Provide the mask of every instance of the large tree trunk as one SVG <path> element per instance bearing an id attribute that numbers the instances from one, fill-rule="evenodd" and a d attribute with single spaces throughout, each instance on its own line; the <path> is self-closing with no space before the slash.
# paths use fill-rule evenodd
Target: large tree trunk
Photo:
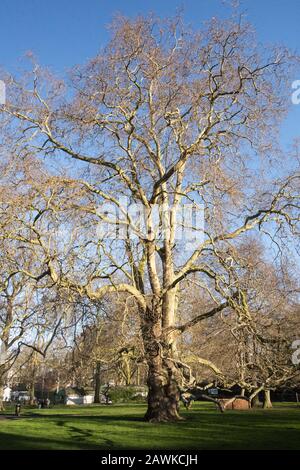
<path id="1" fill-rule="evenodd" d="M 177 382 L 173 374 L 172 369 L 169 365 L 160 359 L 148 361 L 149 368 L 148 379 L 148 408 L 144 419 L 151 422 L 160 422 L 175 421 L 181 419 L 179 415 L 179 406 L 180 394 Z"/>
<path id="2" fill-rule="evenodd" d="M 0 372 L 0 411 L 4 411 L 5 407 L 4 406 L 3 397 L 4 393 L 5 379 L 5 374 L 1 373 L 1 369 Z"/>
<path id="3" fill-rule="evenodd" d="M 144 419 L 151 422 L 161 422 L 176 421 L 181 419 L 179 415 L 180 391 L 178 381 L 178 372 L 174 360 L 176 356 L 176 346 L 172 331 L 175 321 L 177 305 L 176 296 L 177 286 L 170 290 L 170 286 L 174 280 L 173 253 L 175 230 L 175 214 L 174 209 L 179 202 L 178 197 L 174 197 L 173 207 L 171 211 L 168 197 L 163 190 L 162 199 L 162 220 L 161 226 L 164 240 L 164 244 L 159 253 L 162 264 L 163 281 L 161 286 L 157 272 L 155 258 L 155 242 L 151 241 L 147 246 L 147 260 L 150 283 L 153 294 L 152 303 L 146 310 L 142 327 L 144 345 L 148 369 L 148 408 Z M 153 232 L 152 221 L 148 219 L 148 228 L 149 240 Z M 163 183 L 162 188 L 166 189 Z M 164 291 L 162 296 L 162 287 Z"/>
<path id="4" fill-rule="evenodd" d="M 272 408 L 272 404 L 270 394 L 270 390 L 265 390 L 264 393 L 264 397 L 263 408 L 266 409 Z"/>
<path id="5" fill-rule="evenodd" d="M 3 396 L 4 392 L 4 387 L 7 380 L 8 371 L 9 369 L 7 360 L 7 356 L 9 345 L 9 337 L 12 324 L 13 314 L 13 307 L 12 298 L 8 296 L 7 301 L 7 307 L 5 320 L 4 327 L 1 338 L 0 359 L 3 364 L 0 363 L 0 411 L 4 410 Z"/>
<path id="6" fill-rule="evenodd" d="M 264 390 L 263 386 L 258 386 L 260 387 L 255 388 L 250 395 L 249 400 L 251 407 L 258 406 L 259 404 L 259 393 Z"/>
<path id="7" fill-rule="evenodd" d="M 100 396 L 101 378 L 101 365 L 100 361 L 97 361 L 96 366 L 94 381 L 95 379 L 95 390 L 94 399 L 94 403 L 100 403 Z"/>
<path id="8" fill-rule="evenodd" d="M 156 314 L 150 313 L 143 326 L 143 335 L 145 351 L 148 365 L 148 408 L 144 419 L 151 422 L 160 422 L 175 421 L 180 419 L 179 412 L 180 391 L 176 379 L 176 369 L 170 357 L 172 353 L 170 345 L 162 343 L 161 334 L 162 331 L 161 322 Z"/>

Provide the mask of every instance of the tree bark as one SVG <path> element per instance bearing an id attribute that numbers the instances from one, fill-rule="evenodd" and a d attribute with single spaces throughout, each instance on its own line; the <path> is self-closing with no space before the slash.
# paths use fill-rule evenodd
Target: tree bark
<path id="1" fill-rule="evenodd" d="M 30 404 L 32 407 L 35 403 L 35 386 L 37 369 L 36 362 L 37 354 L 38 353 L 34 352 L 33 359 L 33 368 L 30 386 Z"/>
<path id="2" fill-rule="evenodd" d="M 167 290 L 161 299 L 161 307 L 159 301 L 154 297 L 152 301 L 152 308 L 147 308 L 143 331 L 144 344 L 148 366 L 148 408 L 144 419 L 151 422 L 162 422 L 177 421 L 183 418 L 179 417 L 180 396 L 180 391 L 178 381 L 178 373 L 175 364 L 172 359 L 176 359 L 177 354 L 175 339 L 171 331 L 164 336 L 164 332 L 174 325 L 176 314 L 177 304 L 176 297 L 177 287 L 169 289 L 174 279 L 174 272 L 172 250 L 175 232 L 175 228 L 174 221 L 168 218 L 169 211 L 164 211 L 163 216 L 165 219 L 163 226 L 164 234 L 164 246 L 160 253 L 163 270 L 163 288 Z M 165 195 L 163 195 L 164 202 L 169 208 L 169 202 Z M 155 289 L 152 289 L 155 295 Z"/>
<path id="3" fill-rule="evenodd" d="M 148 361 L 149 370 L 148 377 L 148 408 L 145 416 L 145 420 L 151 422 L 161 422 L 176 421 L 181 419 L 179 415 L 179 404 L 180 394 L 177 382 L 173 375 L 172 370 L 164 361 L 159 359 L 157 360 Z"/>
<path id="4" fill-rule="evenodd" d="M 143 329 L 143 335 L 145 351 L 148 365 L 148 408 L 145 416 L 145 420 L 151 422 L 161 422 L 176 421 L 181 419 L 179 415 L 179 407 L 180 393 L 176 377 L 176 372 L 174 364 L 169 358 L 170 351 L 169 349 L 170 345 L 166 344 L 161 341 L 161 335 L 162 331 L 161 322 L 155 313 L 151 312 L 147 314 L 148 319 L 144 322 Z"/>
<path id="5" fill-rule="evenodd" d="M 4 390 L 4 382 L 0 376 L 0 411 L 4 411 L 5 407 L 4 406 L 3 398 Z"/>
<path id="6" fill-rule="evenodd" d="M 266 409 L 272 408 L 272 404 L 270 394 L 270 390 L 264 390 L 264 397 L 263 408 Z"/>
<path id="7" fill-rule="evenodd" d="M 95 390 L 94 399 L 94 403 L 100 403 L 100 396 L 101 378 L 101 364 L 98 360 L 96 364 L 95 377 Z"/>
<path id="8" fill-rule="evenodd" d="M 3 330 L 1 338 L 0 358 L 3 362 L 2 366 L 0 363 L 0 411 L 4 410 L 3 396 L 4 392 L 4 388 L 7 378 L 7 374 L 9 369 L 7 361 L 7 355 L 9 347 L 9 337 L 11 329 L 13 318 L 13 306 L 12 297 L 8 296 L 7 299 L 7 307 Z"/>
<path id="9" fill-rule="evenodd" d="M 30 389 L 30 404 L 31 406 L 35 405 L 35 377 L 34 377 L 31 384 Z"/>

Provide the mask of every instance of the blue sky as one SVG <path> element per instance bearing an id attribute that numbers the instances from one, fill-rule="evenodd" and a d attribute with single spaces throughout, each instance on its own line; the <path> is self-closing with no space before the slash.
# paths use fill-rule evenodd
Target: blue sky
<path id="1" fill-rule="evenodd" d="M 20 57 L 29 50 L 33 51 L 41 63 L 50 66 L 55 70 L 61 72 L 77 63 L 81 63 L 93 56 L 106 41 L 107 37 L 106 27 L 115 12 L 121 12 L 130 16 L 151 11 L 163 16 L 172 15 L 178 6 L 183 8 L 185 19 L 196 27 L 201 25 L 202 21 L 212 16 L 227 16 L 229 8 L 220 0 L 97 0 L 0 0 L 0 65 L 11 70 L 18 66 Z M 300 0 L 242 0 L 241 9 L 255 26 L 260 41 L 270 43 L 283 43 L 292 49 L 300 52 Z M 289 116 L 284 124 L 282 132 L 282 140 L 285 144 L 294 136 L 300 135 L 300 104 L 292 106 Z M 299 75 L 294 78 L 300 80 L 300 68 Z"/>

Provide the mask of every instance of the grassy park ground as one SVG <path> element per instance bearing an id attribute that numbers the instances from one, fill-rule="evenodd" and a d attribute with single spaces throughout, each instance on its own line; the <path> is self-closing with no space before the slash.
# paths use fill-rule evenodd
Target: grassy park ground
<path id="1" fill-rule="evenodd" d="M 60 406 L 44 410 L 25 408 L 19 418 L 13 417 L 12 408 L 0 416 L 0 449 L 38 449 L 63 450 L 108 449 L 112 450 L 149 449 L 300 449 L 300 408 L 291 403 L 277 404 L 270 410 L 257 409 L 246 411 L 231 411 L 221 414 L 209 403 L 198 403 L 189 411 L 181 411 L 185 420 L 177 423 L 156 425 L 143 422 L 142 418 L 146 405 L 134 404 L 104 406 L 66 407 Z"/>

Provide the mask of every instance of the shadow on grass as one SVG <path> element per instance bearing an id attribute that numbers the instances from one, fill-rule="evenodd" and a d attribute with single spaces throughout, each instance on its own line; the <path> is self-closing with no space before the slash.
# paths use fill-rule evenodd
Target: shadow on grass
<path id="1" fill-rule="evenodd" d="M 210 407 L 200 405 L 190 411 L 181 413 L 186 419 L 177 423 L 166 423 L 158 425 L 146 423 L 143 419 L 144 408 L 132 408 L 88 409 L 82 414 L 76 414 L 76 410 L 51 410 L 43 412 L 28 411 L 24 412 L 23 419 L 7 422 L 7 429 L 0 427 L 0 449 L 70 449 L 85 450 L 116 449 L 120 450 L 131 449 L 242 449 L 300 449 L 300 435 L 299 412 L 295 409 L 286 409 L 238 411 L 229 411 L 222 414 Z"/>
<path id="2" fill-rule="evenodd" d="M 31 436 L 17 435 L 10 433 L 1 434 L 1 450 L 36 450 L 41 449 L 48 450 L 62 450 L 67 449 L 72 450 L 95 450 L 103 448 L 88 443 L 82 442 L 79 449 L 77 443 L 74 443 L 74 438 L 67 440 L 61 441 L 61 439 L 56 439 L 41 437 L 35 439 Z"/>
<path id="3" fill-rule="evenodd" d="M 53 414 L 47 414 L 31 413 L 27 413 L 22 416 L 29 418 L 50 419 L 60 419 L 58 418 L 67 419 L 71 419 L 75 418 L 81 420 L 79 419 L 99 420 L 118 421 L 122 421 L 145 422 L 143 417 L 121 415 L 123 416 L 109 415 L 93 415 L 85 414 L 87 415 L 81 414 L 78 415 L 74 414 L 65 414 L 61 413 Z"/>

